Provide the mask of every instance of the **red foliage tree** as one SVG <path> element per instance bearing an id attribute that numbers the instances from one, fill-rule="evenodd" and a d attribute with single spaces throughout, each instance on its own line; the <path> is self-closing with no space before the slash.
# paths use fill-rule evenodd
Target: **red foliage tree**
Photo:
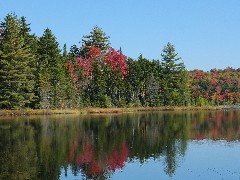
<path id="1" fill-rule="evenodd" d="M 112 71 L 119 71 L 122 75 L 123 79 L 127 74 L 127 69 L 126 56 L 124 55 L 123 54 L 121 50 L 116 51 L 113 47 L 105 54 L 103 54 L 100 48 L 96 47 L 91 47 L 86 58 L 78 57 L 76 59 L 76 66 L 78 67 L 74 67 L 74 63 L 68 62 L 67 63 L 72 79 L 76 82 L 78 78 L 74 72 L 78 70 L 82 70 L 82 74 L 85 78 L 89 78 L 95 75 L 93 74 L 92 69 L 92 63 L 94 62 L 98 62 L 103 66 L 105 65 L 103 64 L 109 65 Z"/>
<path id="2" fill-rule="evenodd" d="M 116 51 L 116 50 L 112 48 L 107 52 L 105 62 L 110 65 L 111 69 L 114 71 L 120 71 L 122 75 L 122 79 L 123 78 L 127 75 L 127 69 L 126 56 L 124 55 L 123 54 L 121 50 Z"/>

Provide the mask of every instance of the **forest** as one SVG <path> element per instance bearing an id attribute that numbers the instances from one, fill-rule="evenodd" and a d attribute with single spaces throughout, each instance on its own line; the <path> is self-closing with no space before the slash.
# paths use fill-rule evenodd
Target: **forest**
<path id="1" fill-rule="evenodd" d="M 66 43 L 61 50 L 58 42 L 51 29 L 46 28 L 42 36 L 38 37 L 31 32 L 31 28 L 25 17 L 19 17 L 14 14 L 8 14 L 1 23 L 0 28 L 0 109 L 23 109 L 27 108 L 36 109 L 50 109 L 92 107 L 138 107 L 181 106 L 200 106 L 209 105 L 213 106 L 224 105 L 238 105 L 240 101 L 240 68 L 236 69 L 229 67 L 222 69 L 212 69 L 207 72 L 200 70 L 187 70 L 183 61 L 176 51 L 175 46 L 171 43 L 167 43 L 159 54 L 161 59 L 151 60 L 146 58 L 141 55 L 136 59 L 125 56 L 121 49 L 115 49 L 111 46 L 110 39 L 99 26 L 95 26 L 88 35 L 83 36 L 80 41 L 80 45 L 71 45 L 68 52 Z"/>

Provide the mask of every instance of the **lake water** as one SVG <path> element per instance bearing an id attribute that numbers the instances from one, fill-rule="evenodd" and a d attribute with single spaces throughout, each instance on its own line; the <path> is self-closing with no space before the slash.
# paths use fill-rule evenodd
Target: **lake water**
<path id="1" fill-rule="evenodd" d="M 240 179 L 240 111 L 196 111 L 191 112 L 171 112 L 139 113 L 115 115 L 94 115 L 88 116 L 66 115 L 62 115 L 31 117 L 17 117 L 13 118 L 5 117 L 0 117 L 0 179 L 104 179 L 178 179 Z"/>

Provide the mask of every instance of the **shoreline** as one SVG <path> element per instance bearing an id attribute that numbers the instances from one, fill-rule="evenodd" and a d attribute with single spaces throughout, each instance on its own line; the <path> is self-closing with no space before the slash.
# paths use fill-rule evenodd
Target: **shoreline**
<path id="1" fill-rule="evenodd" d="M 85 114 L 119 114 L 124 113 L 143 112 L 164 111 L 186 111 L 207 110 L 225 110 L 234 109 L 233 107 L 227 106 L 190 106 L 186 107 L 143 107 L 123 108 L 89 108 L 69 109 L 32 109 L 12 110 L 0 110 L 0 116 L 20 116 L 41 115 L 45 115 L 64 114 L 78 114 L 76 115 Z"/>

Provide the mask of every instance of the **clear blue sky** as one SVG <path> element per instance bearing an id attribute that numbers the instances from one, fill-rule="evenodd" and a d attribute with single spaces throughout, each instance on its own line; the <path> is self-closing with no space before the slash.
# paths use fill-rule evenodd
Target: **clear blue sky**
<path id="1" fill-rule="evenodd" d="M 66 42 L 68 47 L 74 44 L 78 44 L 83 35 L 87 35 L 95 25 L 101 27 L 106 34 L 110 36 L 110 41 L 113 47 L 117 49 L 121 47 L 124 53 L 128 56 L 136 59 L 140 54 L 149 59 L 161 59 L 161 52 L 163 47 L 168 41 L 174 44 L 179 55 L 183 60 L 188 70 L 195 69 L 209 70 L 213 68 L 224 68 L 228 66 L 235 68 L 240 68 L 240 0 L 117 0 L 20 0 L 0 0 L 0 20 L 2 21 L 8 13 L 14 12 L 19 16 L 25 16 L 31 25 L 32 32 L 38 36 L 42 36 L 44 28 L 49 27 L 53 32 L 61 46 Z"/>

